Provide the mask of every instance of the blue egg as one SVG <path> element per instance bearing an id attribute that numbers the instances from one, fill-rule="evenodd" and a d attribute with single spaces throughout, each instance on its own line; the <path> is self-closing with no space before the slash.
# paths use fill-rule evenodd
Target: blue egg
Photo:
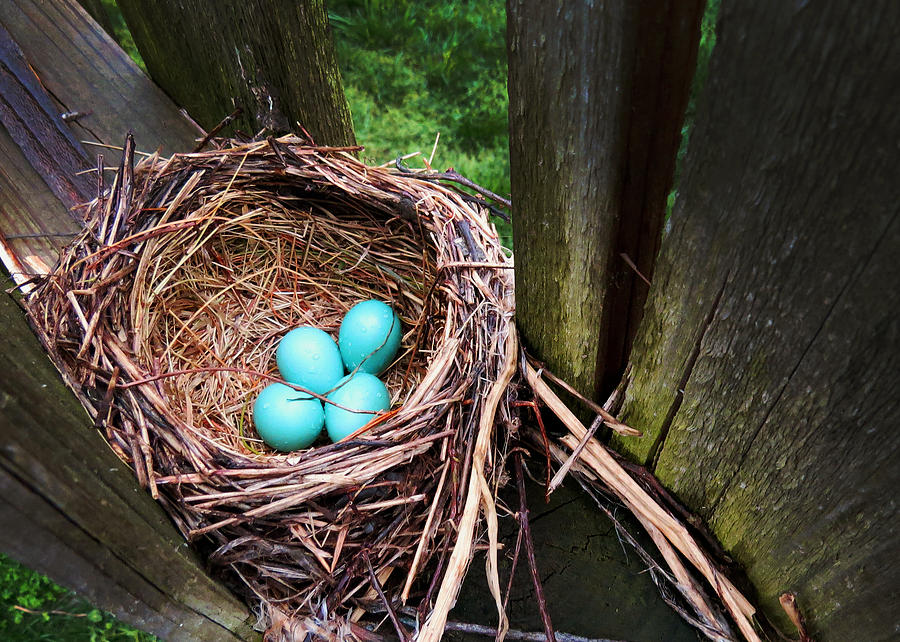
<path id="1" fill-rule="evenodd" d="M 341 324 L 338 339 L 341 355 L 348 371 L 352 371 L 358 367 L 360 371 L 379 375 L 393 362 L 399 347 L 402 333 L 400 319 L 389 305 L 377 300 L 368 300 L 357 304 L 347 312 Z"/>
<path id="2" fill-rule="evenodd" d="M 388 410 L 390 406 L 390 396 L 384 384 L 374 375 L 362 371 L 342 378 L 335 390 L 327 396 L 328 400 L 340 405 L 340 408 L 330 403 L 325 403 L 325 421 L 327 433 L 333 442 L 337 442 L 361 428 L 375 417 L 375 413 Z"/>
<path id="3" fill-rule="evenodd" d="M 272 383 L 262 390 L 253 406 L 253 420 L 259 435 L 267 445 L 281 451 L 290 451 L 305 448 L 312 444 L 321 432 L 324 422 L 324 412 L 322 404 L 318 399 L 297 391 L 282 383 Z"/>
<path id="4" fill-rule="evenodd" d="M 288 332 L 280 342 L 276 351 L 276 363 L 283 379 L 318 394 L 326 394 L 344 375 L 343 365 L 339 348 L 329 334 L 320 329 L 309 326 L 302 326 Z"/>

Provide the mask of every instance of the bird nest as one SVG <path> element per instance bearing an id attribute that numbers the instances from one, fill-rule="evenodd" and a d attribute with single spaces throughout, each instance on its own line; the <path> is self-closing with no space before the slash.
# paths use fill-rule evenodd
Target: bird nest
<path id="1" fill-rule="evenodd" d="M 245 144 L 222 140 L 214 151 L 145 159 L 132 171 L 130 139 L 115 183 L 88 207 L 84 232 L 63 254 L 59 265 L 28 298 L 29 313 L 49 351 L 116 453 L 132 467 L 138 479 L 163 505 L 184 535 L 279 627 L 338 625 L 351 632 L 362 613 L 389 610 L 399 602 L 417 604 L 424 619 L 442 592 L 454 597 L 469 554 L 485 529 L 478 527 L 483 489 L 497 490 L 506 441 L 491 432 L 512 421 L 504 399 L 516 357 L 511 260 L 502 248 L 484 202 L 423 174 L 364 166 L 346 149 L 316 147 L 296 137 Z M 293 327 L 312 324 L 334 335 L 346 310 L 364 298 L 388 301 L 398 313 L 404 330 L 399 357 L 385 377 L 392 407 L 348 439 L 291 453 L 274 452 L 258 439 L 249 416 L 255 394 L 278 377 L 274 356 L 278 340 Z"/>

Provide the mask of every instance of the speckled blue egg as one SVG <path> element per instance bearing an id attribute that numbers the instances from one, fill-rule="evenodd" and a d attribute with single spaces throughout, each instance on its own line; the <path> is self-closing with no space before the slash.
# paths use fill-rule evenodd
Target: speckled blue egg
<path id="1" fill-rule="evenodd" d="M 338 343 L 343 361 L 348 371 L 352 371 L 358 367 L 360 371 L 379 375 L 393 362 L 399 347 L 402 333 L 400 319 L 388 304 L 375 300 L 367 300 L 353 306 L 345 316 L 340 326 Z"/>
<path id="2" fill-rule="evenodd" d="M 324 422 L 324 412 L 322 402 L 315 398 L 297 391 L 282 383 L 272 383 L 262 390 L 253 406 L 253 420 L 259 435 L 265 443 L 279 451 L 291 451 L 309 447 L 321 433 Z"/>
<path id="3" fill-rule="evenodd" d="M 376 412 L 389 410 L 390 404 L 390 396 L 384 384 L 374 375 L 363 372 L 357 372 L 342 379 L 335 390 L 326 397 L 341 407 L 325 402 L 325 422 L 327 433 L 333 442 L 337 442 L 361 428 L 374 417 Z"/>
<path id="4" fill-rule="evenodd" d="M 318 394 L 324 394 L 331 390 L 344 374 L 343 364 L 339 348 L 329 334 L 320 329 L 309 326 L 302 326 L 288 332 L 280 342 L 276 351 L 276 360 L 279 371 L 284 380 L 307 389 Z"/>

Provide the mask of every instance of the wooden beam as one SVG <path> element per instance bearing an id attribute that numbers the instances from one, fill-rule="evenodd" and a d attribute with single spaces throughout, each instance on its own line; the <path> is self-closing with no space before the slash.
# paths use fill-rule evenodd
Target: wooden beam
<path id="1" fill-rule="evenodd" d="M 354 145 L 354 137 L 349 108 L 343 91 L 324 0 L 273 2 L 266 0 L 156 0 L 119 0 L 119 5 L 151 77 L 179 104 L 185 107 L 205 128 L 210 129 L 239 107 L 243 110 L 233 122 L 234 127 L 253 137 L 262 130 L 278 133 L 297 130 L 300 123 L 319 144 Z"/>
<path id="2" fill-rule="evenodd" d="M 601 399 L 605 399 L 620 381 L 640 322 L 649 288 L 644 279 L 652 279 L 661 242 L 668 195 L 672 185 L 684 117 L 696 64 L 701 21 L 705 0 L 643 0 L 639 5 L 637 42 L 628 115 L 628 129 L 618 231 L 607 278 L 611 292 L 604 312 L 610 319 L 605 341 L 600 381 Z"/>
<path id="3" fill-rule="evenodd" d="M 96 183 L 85 172 L 90 169 L 87 154 L 61 118 L 34 72 L 29 66 L 24 54 L 7 30 L 0 24 L 0 122 L 51 190 L 75 217 L 80 220 L 73 208 L 97 195 Z"/>
<path id="4" fill-rule="evenodd" d="M 57 262 L 59 249 L 71 240 L 81 228 L 69 214 L 3 127 L 0 126 L 0 211 L 0 249 L 3 263 L 17 283 L 25 282 L 34 276 L 47 273 Z"/>
<path id="5" fill-rule="evenodd" d="M 115 27 L 109 13 L 104 5 L 103 0 L 79 0 L 79 3 L 104 30 L 110 36 L 115 37 L 114 31 Z"/>
<path id="6" fill-rule="evenodd" d="M 247 609 L 229 591 L 211 580 L 163 512 L 138 485 L 130 470 L 114 455 L 73 396 L 64 387 L 12 299 L 2 295 L 0 302 L 0 469 L 0 547 L 24 563 L 44 573 L 122 619 L 166 639 L 227 640 L 260 639 L 249 627 Z M 73 0 L 36 1 L 12 0 L 0 4 L 0 23 L 21 46 L 27 62 L 51 97 L 52 109 L 44 106 L 43 113 L 58 117 L 65 111 L 78 111 L 88 114 L 76 122 L 51 121 L 58 132 L 69 130 L 76 139 L 117 145 L 130 128 L 147 149 L 184 150 L 192 148 L 195 129 Z M 38 172 L 48 169 L 37 162 L 36 170 L 7 131 L 0 126 L 0 247 L 4 260 L 19 279 L 45 271 L 56 262 L 58 246 L 79 228 Z M 108 166 L 119 160 L 116 151 L 102 148 Z"/>
<path id="7" fill-rule="evenodd" d="M 584 395 L 596 401 L 611 390 L 621 375 L 647 289 L 622 257 L 625 253 L 642 271 L 652 275 L 688 91 L 693 72 L 702 2 L 662 0 L 568 3 L 564 6 L 535 0 L 507 0 L 507 26 L 511 178 L 516 265 L 517 321 L 525 344 L 554 371 Z"/>
<path id="8" fill-rule="evenodd" d="M 153 83 L 101 27 L 73 0 L 4 0 L 0 5 L 0 22 L 20 46 L 40 81 L 56 102 L 59 112 L 78 112 L 86 115 L 68 123 L 77 138 L 113 145 L 121 145 L 127 131 L 133 131 L 138 150 L 153 151 L 159 148 L 167 154 L 179 151 L 190 151 L 199 132 L 158 86 Z M 118 164 L 118 155 L 106 149 L 104 155 L 109 166 Z M 98 148 L 86 147 L 93 160 Z"/>
<path id="9" fill-rule="evenodd" d="M 151 151 L 160 148 L 165 153 L 191 150 L 198 132 L 178 109 L 74 0 L 39 2 L 35 0 L 9 0 L 0 3 L 0 24 L 23 51 L 28 66 L 50 98 L 56 128 L 70 133 L 75 140 L 120 146 L 127 131 L 133 130 L 139 149 Z M 28 160 L 6 129 L 0 127 L 0 257 L 17 282 L 44 271 L 56 263 L 60 244 L 68 241 L 78 228 L 62 204 L 46 186 L 41 174 Z M 85 144 L 87 167 L 95 167 L 98 153 L 103 153 L 105 166 L 116 166 L 120 156 L 117 150 Z M 65 112 L 78 112 L 85 115 L 65 123 L 60 116 Z M 95 174 L 89 174 L 91 184 L 96 180 Z"/>

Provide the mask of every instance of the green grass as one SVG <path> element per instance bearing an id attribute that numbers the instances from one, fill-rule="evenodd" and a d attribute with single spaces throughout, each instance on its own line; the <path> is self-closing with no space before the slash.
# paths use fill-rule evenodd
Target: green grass
<path id="1" fill-rule="evenodd" d="M 509 164 L 507 111 L 505 28 L 505 3 L 501 0 L 445 2 L 399 2 L 387 0 L 336 0 L 328 5 L 339 63 L 358 141 L 366 147 L 363 159 L 376 165 L 390 161 L 401 155 L 419 151 L 428 159 L 438 133 L 440 137 L 432 166 L 440 171 L 451 167 L 473 181 L 501 195 L 509 194 Z M 501 236 L 511 244 L 511 227 L 497 221 Z M 408 160 L 413 167 L 423 167 L 421 159 Z"/>
<path id="2" fill-rule="evenodd" d="M 123 16 L 117 5 L 116 0 L 102 0 L 102 4 L 114 29 L 114 34 L 112 34 L 120 46 L 145 73 L 147 73 L 146 66 L 137 48 L 129 29 L 126 24 Z"/>
<path id="3" fill-rule="evenodd" d="M 505 6 L 502 0 L 447 2 L 422 1 L 405 3 L 387 0 L 334 0 L 329 6 L 336 49 L 358 139 L 367 146 L 367 156 L 384 163 L 400 154 L 420 150 L 428 156 L 437 133 L 442 134 L 435 161 L 442 168 L 449 165 L 492 190 L 504 193 L 509 192 L 505 31 Z"/>
<path id="4" fill-rule="evenodd" d="M 46 577 L 0 554 L 0 638 L 6 642 L 34 642 L 43 640 L 57 642 L 127 642 L 155 642 L 155 637 L 120 622 L 110 615 L 99 610 L 69 591 L 57 585 Z"/>

